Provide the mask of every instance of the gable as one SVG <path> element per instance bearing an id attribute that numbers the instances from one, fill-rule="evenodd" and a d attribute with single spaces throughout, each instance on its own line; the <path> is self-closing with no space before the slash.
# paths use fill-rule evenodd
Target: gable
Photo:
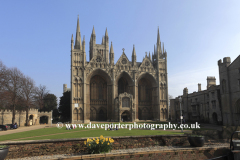
<path id="1" fill-rule="evenodd" d="M 125 53 L 123 52 L 119 59 L 118 60 L 116 64 L 117 65 L 131 65 L 131 63 Z"/>

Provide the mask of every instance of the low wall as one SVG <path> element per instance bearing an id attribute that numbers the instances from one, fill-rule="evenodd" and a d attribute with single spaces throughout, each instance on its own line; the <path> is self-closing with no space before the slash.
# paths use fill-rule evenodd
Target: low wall
<path id="1" fill-rule="evenodd" d="M 76 159 L 87 160 L 159 160 L 157 159 L 166 160 L 203 160 L 210 159 L 212 158 L 221 156 L 228 153 L 228 149 L 223 147 L 217 148 L 212 148 L 202 147 L 200 148 L 194 148 L 182 149 L 166 150 L 151 151 L 143 152 L 122 153 L 121 154 L 117 153 L 111 154 L 113 153 L 102 154 L 74 156 L 67 158 L 61 158 L 61 160 L 72 160 Z M 217 160 L 224 160 L 224 158 L 220 159 L 220 158 Z"/>
<path id="2" fill-rule="evenodd" d="M 7 159 L 18 158 L 37 156 L 46 155 L 70 154 L 80 153 L 79 152 L 83 153 L 87 151 L 84 145 L 84 141 L 88 138 L 79 138 L 75 139 L 71 139 L 51 140 L 37 140 L 29 141 L 7 142 L 1 142 L 0 144 L 10 145 L 8 156 L 7 155 Z M 115 137 L 111 137 L 114 141 L 113 146 L 113 150 L 133 148 L 140 148 L 152 146 L 190 146 L 186 135 L 161 135 L 156 136 L 135 136 Z M 178 153 L 173 153 L 169 151 L 169 155 L 174 154 L 178 154 Z M 180 152 L 179 155 L 184 153 Z M 209 152 L 214 152 L 210 150 Z M 219 152 L 222 153 L 224 152 Z"/>

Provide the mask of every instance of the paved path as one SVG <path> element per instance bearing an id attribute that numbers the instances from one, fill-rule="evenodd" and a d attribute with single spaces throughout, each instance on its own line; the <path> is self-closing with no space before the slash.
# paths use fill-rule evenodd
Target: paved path
<path id="1" fill-rule="evenodd" d="M 3 135 L 5 135 L 15 133 L 23 132 L 33 130 L 40 129 L 46 127 L 51 127 L 51 125 L 45 124 L 47 125 L 38 125 L 28 126 L 20 127 L 16 129 L 10 129 L 6 131 L 0 131 L 0 136 Z M 56 125 L 53 124 L 52 126 L 55 127 Z"/>

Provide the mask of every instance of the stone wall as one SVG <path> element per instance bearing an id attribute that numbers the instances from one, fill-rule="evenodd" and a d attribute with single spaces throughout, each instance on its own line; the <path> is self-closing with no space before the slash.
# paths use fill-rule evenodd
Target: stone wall
<path id="1" fill-rule="evenodd" d="M 10 146 L 9 151 L 7 158 L 10 159 L 15 158 L 19 158 L 35 156 L 48 155 L 69 154 L 73 154 L 81 152 L 82 153 L 86 153 L 87 149 L 84 145 L 84 140 L 85 142 L 86 138 L 79 138 L 75 139 L 53 140 L 38 140 L 30 141 L 8 142 L 1 142 L 0 144 L 5 144 Z M 154 136 L 148 136 L 118 137 L 112 137 L 114 140 L 113 146 L 113 150 L 133 148 L 139 148 L 153 146 L 190 146 L 190 145 L 187 139 L 187 136 L 183 135 L 168 135 L 156 136 L 152 135 Z"/>
<path id="2" fill-rule="evenodd" d="M 51 110 L 50 112 L 38 112 L 38 109 L 29 109 L 28 115 L 29 117 L 29 125 L 35 125 L 39 124 L 40 117 L 43 116 L 47 116 L 48 118 L 48 124 L 52 123 L 51 122 L 52 114 Z M 0 110 L 0 125 L 12 124 L 12 111 L 10 110 Z M 15 121 L 18 125 L 19 126 L 24 126 L 26 122 L 26 111 L 17 111 L 16 109 L 15 117 Z M 32 119 L 30 118 L 31 116 L 32 114 Z"/>
<path id="3" fill-rule="evenodd" d="M 120 153 L 94 154 L 84 155 L 78 156 L 74 156 L 70 158 L 62 158 L 62 160 L 78 159 L 85 160 L 159 160 L 157 159 L 166 160 L 204 160 L 213 158 L 228 154 L 228 149 L 226 148 L 188 148 L 188 149 L 160 150 L 156 151 L 136 152 L 128 153 L 124 153 L 118 154 Z M 221 159 L 219 158 L 218 160 L 223 160 L 223 158 Z"/>

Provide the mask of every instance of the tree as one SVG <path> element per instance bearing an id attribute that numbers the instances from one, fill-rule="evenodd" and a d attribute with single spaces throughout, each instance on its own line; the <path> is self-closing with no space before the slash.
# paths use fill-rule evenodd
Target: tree
<path id="1" fill-rule="evenodd" d="M 23 77 L 23 75 L 21 71 L 16 68 L 10 68 L 12 69 L 7 69 L 5 73 L 3 91 L 4 89 L 4 95 L 5 95 L 4 99 L 8 101 L 10 106 L 11 106 L 10 109 L 12 109 L 12 115 L 13 113 L 12 119 L 12 123 L 16 122 L 15 121 L 15 110 L 17 102 L 18 97 L 21 97 L 20 90 L 21 92 L 22 83 L 21 85 L 21 80 Z"/>
<path id="2" fill-rule="evenodd" d="M 22 87 L 21 91 L 23 99 L 24 99 L 26 108 L 25 107 L 26 111 L 26 125 L 28 125 L 28 113 L 30 108 L 33 107 L 34 101 L 36 90 L 35 84 L 33 80 L 29 77 L 24 76 L 21 81 Z"/>
<path id="3" fill-rule="evenodd" d="M 40 111 L 48 111 L 48 112 L 52 110 L 57 109 L 57 97 L 53 94 L 48 94 L 50 93 L 46 94 L 43 98 L 44 106 L 42 110 Z"/>
<path id="4" fill-rule="evenodd" d="M 71 120 L 70 119 L 71 107 L 70 105 L 71 101 L 70 99 L 72 98 L 70 98 L 71 96 L 71 92 L 69 91 L 65 92 L 64 92 L 62 97 L 60 97 L 60 102 L 58 110 L 62 120 L 67 121 Z"/>
<path id="5" fill-rule="evenodd" d="M 49 91 L 45 88 L 47 87 L 43 85 L 39 85 L 39 87 L 36 87 L 35 100 L 38 110 L 39 108 L 40 110 L 44 108 L 44 98 L 48 93 Z"/>

